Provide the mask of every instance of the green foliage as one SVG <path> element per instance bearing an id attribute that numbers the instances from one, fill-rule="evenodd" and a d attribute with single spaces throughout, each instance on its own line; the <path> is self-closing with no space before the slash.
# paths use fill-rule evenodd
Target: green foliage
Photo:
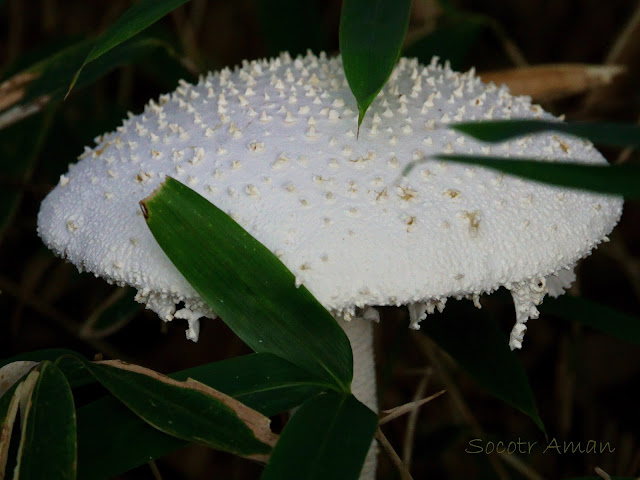
<path id="1" fill-rule="evenodd" d="M 91 42 L 92 47 L 88 52 L 82 64 L 74 76 L 68 89 L 67 94 L 71 91 L 78 80 L 82 71 L 87 64 L 94 61 L 115 47 L 128 40 L 189 0 L 141 0 L 136 3 L 128 10 L 105 32 L 96 40 Z"/>
<path id="2" fill-rule="evenodd" d="M 223 212 L 197 193 L 169 176 L 162 186 L 141 203 L 149 227 L 162 249 L 199 294 L 232 330 L 255 351 L 272 353 L 322 378 L 335 389 L 348 392 L 352 377 L 352 355 L 350 345 L 345 333 L 330 314 L 311 294 L 304 286 L 296 288 L 294 276 L 278 258 Z"/>
<path id="3" fill-rule="evenodd" d="M 16 468 L 13 476 L 14 480 L 35 480 L 50 478 L 53 473 L 56 479 L 71 480 L 76 478 L 76 432 L 75 409 L 71 389 L 63 374 L 53 363 L 46 361 L 35 370 L 31 372 L 20 388 L 22 415 L 22 430 Z"/>
<path id="4" fill-rule="evenodd" d="M 262 478 L 266 480 L 293 478 L 356 479 L 377 427 L 377 416 L 350 394 L 352 355 L 347 338 L 333 318 L 304 287 L 296 288 L 293 275 L 262 245 L 216 207 L 171 178 L 144 203 L 149 226 L 163 249 L 202 297 L 256 353 L 178 372 L 166 378 L 148 370 L 89 362 L 68 350 L 38 351 L 0 362 L 0 366 L 23 359 L 43 362 L 0 398 L 0 478 L 6 465 L 18 464 L 17 479 L 76 478 L 84 479 L 105 480 L 175 450 L 193 441 L 243 456 L 264 455 L 272 450 L 266 418 L 303 404 L 285 428 Z M 15 105 L 39 107 L 59 100 L 73 88 L 92 84 L 117 67 L 129 64 L 158 49 L 175 56 L 172 46 L 163 40 L 134 36 L 188 0 L 140 0 L 98 38 L 75 43 L 21 71 L 26 93 Z M 359 127 L 370 105 L 385 84 L 400 53 L 409 20 L 411 0 L 344 0 L 340 25 L 340 48 L 349 85 L 359 105 Z M 508 347 L 505 337 L 492 319 L 470 319 L 456 323 L 429 320 L 422 329 L 486 391 L 529 416 L 544 431 L 524 369 Z M 637 165 L 605 166 L 441 154 L 441 159 L 485 166 L 551 184 L 640 198 L 640 172 Z M 640 127 L 622 124 L 515 121 L 460 123 L 452 128 L 490 143 L 532 133 L 551 131 L 583 137 L 601 145 L 640 147 Z M 322 49 L 327 41 L 317 21 L 322 2 L 260 1 L 260 15 L 270 51 Z M 451 57 L 461 64 L 484 28 L 496 27 L 479 16 L 462 16 L 445 1 L 447 20 L 440 28 L 404 51 L 428 59 L 433 53 Z M 541 310 L 579 322 L 640 346 L 639 319 L 587 300 L 566 296 L 545 302 Z M 52 110 L 1 133 L 3 157 L 22 159 L 8 168 L 12 180 L 19 183 L 29 178 L 49 130 Z M 95 319 L 92 332 L 98 335 L 124 319 L 135 307 L 129 295 Z M 75 410 L 71 389 L 98 382 L 111 393 Z M 0 196 L 0 238 L 21 197 L 14 191 L 1 191 Z M 9 442 L 16 433 L 20 445 Z M 25 422 L 17 421 L 19 408 Z"/>
<path id="5" fill-rule="evenodd" d="M 339 34 L 340 49 L 347 81 L 357 101 L 359 111 L 358 130 L 367 110 L 388 79 L 399 56 L 404 38 L 407 31 L 411 8 L 411 0 L 343 0 Z"/>
<path id="6" fill-rule="evenodd" d="M 627 164 L 623 165 L 594 165 L 570 162 L 547 162 L 532 158 L 511 158 L 465 155 L 443 154 L 437 156 L 437 159 L 490 168 L 509 174 L 549 184 L 608 194 L 622 195 L 629 199 L 635 199 L 640 198 L 640 166 Z M 406 174 L 414 167 L 413 163 L 405 170 Z"/>
<path id="7" fill-rule="evenodd" d="M 569 320 L 578 322 L 583 325 L 590 327 L 627 342 L 640 346 L 640 319 L 636 317 L 599 303 L 583 298 L 566 294 L 554 299 L 548 299 L 538 308 L 543 313 L 548 313 Z"/>
<path id="8" fill-rule="evenodd" d="M 163 433 L 155 429 L 125 407 L 113 397 L 105 397 L 78 409 L 79 466 L 78 473 L 80 479 L 106 480 L 185 446 L 187 442 Z M 182 381 L 192 378 L 238 400 L 266 416 L 271 416 L 285 412 L 324 390 L 326 386 L 299 368 L 271 354 L 259 353 L 225 360 L 196 367 L 169 375 L 170 378 Z M 102 435 L 94 435 L 99 430 Z"/>
<path id="9" fill-rule="evenodd" d="M 640 148 L 640 127 L 634 124 L 575 122 L 570 123 L 554 121 L 530 120 L 500 120 L 496 121 L 474 122 L 465 122 L 452 125 L 453 129 L 487 142 L 499 142 L 530 134 L 548 131 L 572 135 L 587 139 L 597 144 L 608 146 Z"/>
<path id="10" fill-rule="evenodd" d="M 362 467 L 373 438 L 377 425 L 377 416 L 352 395 L 331 392 L 311 398 L 301 407 L 287 424 L 267 466 L 261 478 L 263 480 L 294 480 L 303 478 L 310 480 L 339 479 L 356 479 Z"/>
<path id="11" fill-rule="evenodd" d="M 463 369 L 482 387 L 498 398 L 529 416 L 544 433 L 545 428 L 537 410 L 534 396 L 523 367 L 517 357 L 508 347 L 508 340 L 495 321 L 489 315 L 482 315 L 481 319 L 468 316 L 446 321 L 437 318 L 421 323 L 421 331 L 435 342 L 454 359 L 459 366 Z"/>

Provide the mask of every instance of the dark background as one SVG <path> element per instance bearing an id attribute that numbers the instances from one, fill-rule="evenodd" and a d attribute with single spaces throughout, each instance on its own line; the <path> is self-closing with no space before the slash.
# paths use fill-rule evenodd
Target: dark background
<path id="1" fill-rule="evenodd" d="M 337 54 L 340 1 L 242 0 L 229 1 L 193 0 L 142 34 L 167 41 L 176 52 L 169 56 L 162 47 L 108 74 L 46 111 L 0 131 L 0 358 L 41 348 L 68 347 L 91 357 L 95 354 L 132 361 L 166 373 L 248 352 L 220 321 L 204 320 L 199 344 L 186 341 L 182 321 L 166 324 L 134 304 L 131 291 L 111 286 L 50 255 L 35 234 L 36 216 L 41 200 L 94 137 L 117 126 L 128 110 L 138 113 L 149 99 L 174 89 L 180 77 L 193 82 L 198 73 L 238 63 L 242 60 L 273 55 L 284 49 L 300 54 L 310 48 Z M 442 352 L 425 350 L 422 334 L 408 331 L 405 310 L 385 308 L 376 335 L 381 404 L 383 410 L 411 401 L 422 378 L 428 378 L 424 396 L 446 387 L 449 393 L 421 409 L 411 437 L 405 416 L 382 427 L 398 453 L 412 445 L 414 478 L 500 478 L 556 479 L 593 474 L 595 466 L 615 475 L 640 475 L 640 396 L 631 390 L 640 383 L 640 348 L 549 315 L 531 321 L 523 349 L 518 355 L 525 367 L 550 437 L 561 440 L 611 442 L 614 454 L 542 454 L 542 448 L 518 458 L 516 466 L 497 460 L 504 472 L 497 472 L 485 456 L 464 453 L 471 438 L 546 442 L 529 418 L 485 393 Z M 414 0 L 407 52 L 427 61 L 434 52 L 452 60 L 453 68 L 484 71 L 543 63 L 613 63 L 627 66 L 627 72 L 611 86 L 542 104 L 546 109 L 574 120 L 637 121 L 640 114 L 640 3 L 630 0 L 472 0 L 451 2 L 457 13 L 452 13 L 435 0 Z M 0 75 L 2 80 L 71 43 L 99 34 L 133 3 L 128 0 L 0 0 Z M 579 279 L 572 292 L 636 316 L 640 315 L 640 214 L 637 202 L 626 202 L 623 218 L 608 242 L 579 266 Z M 257 478 L 261 467 L 240 459 L 192 445 L 122 478 L 231 479 Z M 450 301 L 441 317 L 453 323 L 495 314 L 507 333 L 514 319 L 513 308 L 505 294 L 482 299 L 483 310 L 470 309 L 468 303 Z M 380 478 L 400 478 L 384 453 L 380 454 Z M 621 151 L 602 150 L 611 163 L 620 160 Z M 624 162 L 638 162 L 638 153 L 622 153 Z M 286 419 L 276 418 L 273 423 L 278 429 Z M 33 162 L 28 169 L 16 168 L 23 162 Z"/>

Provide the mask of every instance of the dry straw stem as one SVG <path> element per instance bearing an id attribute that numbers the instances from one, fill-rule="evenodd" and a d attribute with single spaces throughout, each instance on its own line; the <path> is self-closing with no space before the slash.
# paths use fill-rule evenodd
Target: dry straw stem
<path id="1" fill-rule="evenodd" d="M 29 86 L 33 81 L 39 77 L 38 73 L 25 71 L 15 75 L 0 84 L 0 129 L 4 128 L 42 110 L 49 100 L 49 96 L 45 95 L 39 97 L 27 104 L 21 105 L 19 103 L 25 96 Z"/>
<path id="2" fill-rule="evenodd" d="M 522 461 L 520 459 L 517 455 L 505 453 L 500 453 L 499 456 L 504 462 L 509 465 L 515 470 L 519 472 L 522 476 L 528 480 L 545 480 L 545 478 L 539 474 L 529 466 Z"/>
<path id="3" fill-rule="evenodd" d="M 410 473 L 407 467 L 403 462 L 386 437 L 379 428 L 376 432 L 375 436 L 379 443 L 387 454 L 396 468 L 400 474 L 401 480 L 414 480 Z"/>
<path id="4" fill-rule="evenodd" d="M 599 467 L 595 467 L 595 473 L 604 480 L 611 480 L 611 476 Z"/>
<path id="5" fill-rule="evenodd" d="M 113 334 L 118 331 L 130 322 L 130 318 L 125 318 L 125 320 L 120 320 L 109 327 L 109 328 L 98 330 L 94 328 L 103 313 L 109 308 L 127 295 L 127 289 L 122 287 L 115 289 L 107 298 L 98 305 L 88 317 L 80 329 L 79 334 L 82 338 L 104 338 Z"/>
<path id="6" fill-rule="evenodd" d="M 412 462 L 413 448 L 419 409 L 414 408 L 411 412 L 407 421 L 407 424 L 403 441 L 402 458 L 405 465 L 406 465 L 409 470 Z M 414 395 L 413 400 L 417 400 L 425 394 L 428 384 L 434 370 L 429 369 L 425 374 L 419 383 Z"/>
<path id="7" fill-rule="evenodd" d="M 461 415 L 463 419 L 471 428 L 475 436 L 480 438 L 484 436 L 483 430 L 471 412 L 456 384 L 446 370 L 439 357 L 437 350 L 432 341 L 422 334 L 415 332 L 411 336 L 416 342 L 421 351 L 431 363 L 435 371 L 444 385 L 455 407 Z M 498 460 L 496 454 L 488 455 L 488 459 L 500 480 L 508 480 L 509 476 Z"/>
<path id="8" fill-rule="evenodd" d="M 614 65 L 566 64 L 547 64 L 527 67 L 523 67 L 487 72 L 480 74 L 483 81 L 498 84 L 506 84 L 514 95 L 530 95 L 534 101 L 547 102 L 585 93 L 593 89 L 611 84 L 613 80 L 626 71 L 626 67 Z"/>
<path id="9" fill-rule="evenodd" d="M 636 6 L 628 21 L 618 34 L 603 62 L 608 65 L 627 65 L 637 73 L 637 59 L 640 54 L 640 0 Z M 607 87 L 594 90 L 584 99 L 584 110 L 588 112 L 612 97 L 620 93 L 616 91 L 616 83 Z M 634 85 L 634 81 L 638 78 L 629 78 L 629 84 Z"/>
<path id="10" fill-rule="evenodd" d="M 82 337 L 79 333 L 79 326 L 77 322 L 63 314 L 47 303 L 39 296 L 29 291 L 25 291 L 22 287 L 6 277 L 0 275 L 0 290 L 9 294 L 17 298 L 22 302 L 40 314 L 49 319 L 59 326 L 68 333 L 82 341 L 95 350 L 114 358 L 126 359 L 130 357 L 123 353 L 108 343 L 101 340 Z"/>
<path id="11" fill-rule="evenodd" d="M 415 411 L 425 404 L 444 394 L 447 390 L 442 390 L 437 393 L 423 399 L 410 402 L 394 408 L 382 411 L 387 415 L 380 420 L 379 425 L 383 425 L 388 422 L 397 418 L 407 413 Z"/>

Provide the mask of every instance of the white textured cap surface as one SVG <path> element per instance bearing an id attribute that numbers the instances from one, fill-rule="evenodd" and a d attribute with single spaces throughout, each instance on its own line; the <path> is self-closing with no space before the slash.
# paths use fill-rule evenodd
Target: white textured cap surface
<path id="1" fill-rule="evenodd" d="M 229 214 L 263 244 L 273 251 L 324 306 L 338 313 L 369 305 L 410 305 L 414 325 L 435 307 L 442 307 L 447 297 L 473 297 L 505 285 L 515 295 L 518 323 L 512 334 L 511 347 L 519 348 L 525 320 L 536 315 L 535 306 L 550 288 L 557 294 L 571 281 L 571 267 L 607 236 L 621 215 L 622 199 L 532 183 L 486 170 L 428 159 L 440 152 L 534 157 L 606 164 L 602 156 L 588 143 L 561 135 L 539 134 L 492 147 L 445 128 L 448 123 L 471 120 L 517 118 L 554 118 L 524 97 L 513 97 L 503 88 L 483 84 L 473 73 L 459 74 L 436 63 L 426 66 L 402 58 L 384 89 L 370 107 L 356 140 L 357 108 L 344 76 L 340 59 L 310 55 L 292 60 L 286 53 L 276 59 L 243 63 L 241 68 L 210 74 L 193 86 L 183 81 L 176 91 L 148 104 L 141 115 L 131 115 L 116 131 L 98 138 L 96 147 L 87 150 L 43 202 L 38 220 L 38 232 L 49 247 L 78 266 L 119 284 L 130 284 L 139 290 L 138 298 L 168 321 L 175 316 L 190 320 L 189 338 L 197 338 L 197 317 L 212 314 L 154 241 L 137 206 L 169 174 L 200 193 Z M 427 159 L 404 178 L 401 169 L 412 160 Z M 176 313 L 175 305 L 182 300 L 186 307 Z"/>

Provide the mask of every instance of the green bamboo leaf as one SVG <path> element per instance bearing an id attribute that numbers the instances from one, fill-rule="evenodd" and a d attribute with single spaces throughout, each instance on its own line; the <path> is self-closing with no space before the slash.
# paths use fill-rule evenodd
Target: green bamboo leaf
<path id="1" fill-rule="evenodd" d="M 331 384 L 324 383 L 314 376 L 275 355 L 267 353 L 256 353 L 196 367 L 170 375 L 178 380 L 194 379 L 217 389 L 267 416 L 271 416 L 290 409 L 302 403 L 308 398 L 320 392 L 331 388 Z"/>
<path id="2" fill-rule="evenodd" d="M 15 362 L 24 361 L 42 362 L 47 360 L 55 363 L 63 372 L 71 387 L 74 388 L 96 382 L 94 377 L 80 364 L 73 358 L 81 355 L 71 350 L 65 349 L 44 349 L 21 354 L 5 359 L 0 360 L 0 368 Z"/>
<path id="3" fill-rule="evenodd" d="M 508 347 L 508 340 L 495 321 L 486 314 L 480 320 L 475 314 L 440 317 L 435 317 L 421 324 L 421 332 L 427 335 L 440 347 L 445 351 L 482 387 L 498 398 L 529 416 L 540 429 L 545 432 L 543 423 L 538 413 L 533 394 L 523 367 L 518 358 Z"/>
<path id="4" fill-rule="evenodd" d="M 580 297 L 565 294 L 557 298 L 546 299 L 539 309 L 543 313 L 548 313 L 565 319 L 578 321 L 579 323 L 598 330 L 624 341 L 640 346 L 640 319 L 605 305 Z"/>
<path id="5" fill-rule="evenodd" d="M 29 397 L 21 406 L 23 409 L 23 427 L 18 454 L 18 460 L 14 475 L 14 480 L 39 480 L 47 478 L 76 479 L 76 429 L 75 408 L 71 389 L 62 371 L 49 361 L 45 361 L 38 368 L 37 379 Z M 33 371 L 30 375 L 37 374 Z"/>
<path id="6" fill-rule="evenodd" d="M 554 121 L 530 120 L 498 120 L 483 122 L 468 122 L 455 124 L 450 127 L 485 142 L 500 142 L 512 138 L 540 132 L 551 131 L 572 135 L 587 139 L 597 144 L 609 146 L 640 148 L 640 126 L 622 123 L 586 122 L 573 122 L 569 123 Z"/>
<path id="7" fill-rule="evenodd" d="M 331 392 L 308 400 L 293 416 L 285 427 L 280 438 L 262 475 L 261 480 L 295 480 L 299 479 L 312 480 L 354 480 L 358 478 L 377 427 L 377 416 L 353 396 Z"/>
<path id="8" fill-rule="evenodd" d="M 176 180 L 168 177 L 164 184 L 141 203 L 149 227 L 162 249 L 199 294 L 232 330 L 256 352 L 272 353 L 316 375 L 339 390 L 348 392 L 352 377 L 352 351 L 346 335 L 331 315 L 303 285 L 296 289 L 294 276 L 279 259 L 227 215 L 201 196 Z"/>
<path id="9" fill-rule="evenodd" d="M 505 173 L 544 183 L 605 194 L 620 195 L 628 199 L 635 199 L 640 198 L 640 165 L 623 164 L 619 165 L 595 165 L 576 162 L 552 162 L 531 158 L 510 158 L 466 155 L 442 154 L 434 157 L 438 159 L 490 168 Z M 413 162 L 404 169 L 403 174 L 408 174 L 417 163 Z"/>
<path id="10" fill-rule="evenodd" d="M 7 80 L 15 86 L 8 93 L 16 100 L 5 108 L 0 114 L 0 129 L 19 120 L 42 110 L 45 105 L 60 101 L 64 96 L 67 88 L 76 71 L 77 65 L 81 63 L 94 44 L 94 40 L 86 40 L 67 47 L 56 53 L 34 64 Z M 157 49 L 162 49 L 172 56 L 176 55 L 171 46 L 165 42 L 154 38 L 135 38 L 118 46 L 88 65 L 76 79 L 78 88 L 92 83 L 117 67 L 128 64 L 143 56 Z M 14 109 L 19 109 L 21 113 L 16 117 Z"/>
<path id="11" fill-rule="evenodd" d="M 276 440 L 269 427 L 269 419 L 230 397 L 194 380 L 180 382 L 145 368 L 116 361 L 93 363 L 81 360 L 84 365 L 108 391 L 147 423 L 158 430 L 183 440 L 197 442 L 213 448 L 245 456 L 261 456 L 269 453 Z"/>
<path id="12" fill-rule="evenodd" d="M 187 442 L 163 433 L 147 424 L 113 397 L 106 397 L 78 409 L 78 425 L 79 455 L 78 478 L 90 480 L 108 480 L 127 471 L 185 446 Z M 192 378 L 235 398 L 243 403 L 267 416 L 271 416 L 289 410 L 326 388 L 306 372 L 271 354 L 261 353 L 234 358 L 196 367 L 169 376 L 178 380 Z M 96 430 L 102 434 L 95 435 Z"/>
<path id="13" fill-rule="evenodd" d="M 31 361 L 40 362 L 46 360 L 54 361 L 64 355 L 77 355 L 77 353 L 68 349 L 44 349 L 40 350 L 36 350 L 31 352 L 22 353 L 8 358 L 0 359 L 0 368 L 4 367 L 4 366 L 17 361 Z"/>
<path id="14" fill-rule="evenodd" d="M 97 39 L 70 83 L 67 93 L 67 96 L 78 80 L 82 71 L 86 65 L 95 60 L 123 42 L 128 40 L 189 0 L 140 0 L 131 7 L 105 32 Z"/>
<path id="15" fill-rule="evenodd" d="M 339 31 L 339 42 L 346 78 L 356 99 L 359 111 L 358 129 L 368 108 L 388 79 L 399 56 L 408 27 L 411 8 L 411 0 L 343 0 Z"/>

